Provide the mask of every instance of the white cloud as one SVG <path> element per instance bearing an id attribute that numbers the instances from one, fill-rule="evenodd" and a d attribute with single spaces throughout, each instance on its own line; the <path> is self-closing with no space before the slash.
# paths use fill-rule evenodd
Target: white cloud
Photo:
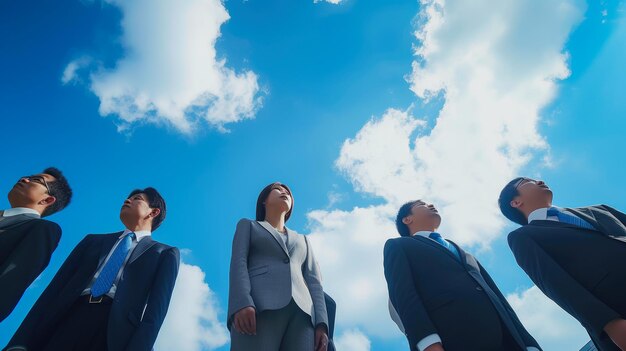
<path id="1" fill-rule="evenodd" d="M 336 317 L 336 325 L 352 327 L 358 326 L 368 333 L 380 337 L 389 337 L 400 333 L 389 317 L 387 311 L 387 291 L 383 273 L 382 247 L 387 239 L 394 236 L 395 229 L 389 218 L 395 209 L 390 206 L 372 206 L 365 208 L 356 208 L 351 211 L 333 211 L 319 210 L 308 213 L 312 233 L 309 237 L 313 246 L 323 274 L 323 282 L 325 289 L 337 302 L 339 312 Z"/>
<path id="2" fill-rule="evenodd" d="M 357 329 L 353 329 L 343 332 L 339 337 L 335 338 L 335 344 L 337 349 L 343 351 L 370 351 L 371 344 L 369 340 L 362 332 Z"/>
<path id="3" fill-rule="evenodd" d="M 79 70 L 84 68 L 90 64 L 91 60 L 90 58 L 85 56 L 71 61 L 65 68 L 61 80 L 64 85 L 71 83 L 80 82 Z"/>
<path id="4" fill-rule="evenodd" d="M 580 0 L 507 0 L 501 1 L 423 0 L 418 18 L 416 56 L 412 73 L 406 77 L 417 96 L 423 100 L 444 99 L 441 109 L 431 125 L 430 119 L 415 118 L 411 109 L 404 111 L 389 109 L 382 117 L 371 119 L 355 136 L 344 143 L 335 165 L 350 179 L 357 191 L 382 199 L 382 205 L 347 210 L 318 210 L 310 212 L 311 239 L 324 274 L 324 283 L 341 310 L 336 323 L 343 328 L 359 327 L 369 335 L 379 337 L 402 336 L 388 316 L 386 283 L 382 271 L 382 249 L 387 238 L 397 236 L 393 222 L 399 204 L 409 199 L 422 198 L 437 205 L 444 218 L 440 232 L 467 247 L 488 248 L 492 240 L 501 235 L 505 223 L 497 207 L 497 197 L 502 186 L 532 160 L 540 164 L 547 159 L 548 144 L 538 131 L 541 110 L 554 98 L 557 90 L 556 81 L 568 77 L 567 56 L 563 49 L 570 32 L 582 20 L 585 6 Z"/>
<path id="5" fill-rule="evenodd" d="M 578 350 L 589 341 L 589 337 L 583 327 L 573 318 L 564 311 L 555 303 L 544 295 L 536 286 L 534 286 L 520 293 L 514 293 L 507 296 L 507 299 L 517 313 L 520 319 L 527 329 L 535 338 L 545 351 Z"/>
<path id="6" fill-rule="evenodd" d="M 121 42 L 124 48 L 125 56 L 118 60 L 112 68 L 97 68 L 90 73 L 90 90 L 100 98 L 100 115 L 118 115 L 120 129 L 124 129 L 135 123 L 144 122 L 170 125 L 184 133 L 191 133 L 201 120 L 223 131 L 224 125 L 253 117 L 261 103 L 260 90 L 255 72 L 247 70 L 238 73 L 226 65 L 226 59 L 218 57 L 215 46 L 217 40 L 220 36 L 220 26 L 230 18 L 221 0 L 161 1 L 139 0 L 126 1 L 106 0 L 109 4 L 119 7 L 123 13 Z M 61 81 L 65 83 L 75 79 L 77 70 L 85 62 L 79 60 L 68 63 Z"/>
<path id="7" fill-rule="evenodd" d="M 346 1 L 344 0 L 314 0 L 314 3 L 326 2 L 332 4 L 338 5 L 339 4 L 343 1 Z"/>
<path id="8" fill-rule="evenodd" d="M 191 351 L 212 350 L 224 345 L 229 341 L 229 333 L 224 324 L 218 320 L 219 308 L 217 298 L 205 281 L 205 274 L 199 267 L 181 262 L 178 276 L 167 315 L 156 342 L 155 350 L 159 351 L 178 350 Z"/>

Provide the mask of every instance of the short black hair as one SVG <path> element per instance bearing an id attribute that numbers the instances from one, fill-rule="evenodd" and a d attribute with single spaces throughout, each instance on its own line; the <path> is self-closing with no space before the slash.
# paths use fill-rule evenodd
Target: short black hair
<path id="1" fill-rule="evenodd" d="M 50 190 L 50 196 L 55 197 L 56 201 L 50 205 L 46 207 L 42 213 L 42 217 L 46 217 L 62 210 L 70 204 L 73 193 L 72 190 L 66 178 L 58 168 L 52 167 L 47 167 L 42 173 L 49 175 L 55 178 L 53 182 L 48 182 L 48 186 Z"/>
<path id="2" fill-rule="evenodd" d="M 518 177 L 508 182 L 502 190 L 499 197 L 498 202 L 499 207 L 503 215 L 508 219 L 518 224 L 523 225 L 529 224 L 525 215 L 519 209 L 512 207 L 510 203 L 515 197 L 519 195 L 517 188 L 523 180 L 528 179 L 525 177 Z"/>
<path id="3" fill-rule="evenodd" d="M 127 198 L 130 198 L 138 194 L 145 194 L 148 200 L 148 204 L 150 208 L 156 208 L 160 209 L 160 214 L 153 218 L 151 230 L 155 232 L 164 220 L 166 216 L 166 204 L 164 199 L 161 195 L 154 187 L 148 187 L 144 189 L 135 189 L 129 194 Z"/>
<path id="4" fill-rule="evenodd" d="M 421 200 L 413 200 L 415 201 L 410 201 L 402 205 L 399 210 L 396 217 L 396 228 L 400 236 L 407 237 L 411 235 L 408 227 L 403 221 L 404 218 L 411 214 L 411 210 L 414 205 Z"/>
<path id="5" fill-rule="evenodd" d="M 265 202 L 270 193 L 275 186 L 280 186 L 284 188 L 289 194 L 291 198 L 291 202 L 292 206 L 285 216 L 285 222 L 287 222 L 290 217 L 293 210 L 294 204 L 294 200 L 293 195 L 290 188 L 285 184 L 279 182 L 275 182 L 266 186 L 260 193 L 257 199 L 256 208 L 256 220 L 261 221 L 265 220 L 266 212 Z"/>

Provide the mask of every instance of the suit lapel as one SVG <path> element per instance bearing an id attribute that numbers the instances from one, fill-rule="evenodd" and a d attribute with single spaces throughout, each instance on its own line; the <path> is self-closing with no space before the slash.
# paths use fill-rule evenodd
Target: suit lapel
<path id="1" fill-rule="evenodd" d="M 477 262 L 473 256 L 462 249 L 454 242 L 450 240 L 447 241 L 456 248 L 459 254 L 461 261 L 461 262 L 464 266 L 468 266 L 478 271 L 479 271 L 479 268 Z"/>
<path id="2" fill-rule="evenodd" d="M 456 262 L 461 263 L 453 253 L 449 250 L 440 244 L 431 239 L 423 237 L 424 236 L 418 235 L 411 236 L 417 240 L 432 246 L 438 249 L 439 250 L 441 250 Z"/>
<path id="3" fill-rule="evenodd" d="M 604 233 L 604 229 L 592 211 L 588 208 L 564 208 L 566 210 L 589 223 L 597 230 Z"/>
<path id="4" fill-rule="evenodd" d="M 148 236 L 139 241 L 139 242 L 131 254 L 131 256 L 128 262 L 128 265 L 132 263 L 137 259 L 144 253 L 154 245 L 156 244 L 156 240 L 155 242 L 151 237 L 152 236 Z"/>
<path id="5" fill-rule="evenodd" d="M 292 254 L 294 249 L 295 249 L 297 243 L 296 242 L 299 238 L 297 233 L 285 227 L 286 231 L 287 231 L 288 243 L 287 248 L 290 255 Z"/>
<path id="6" fill-rule="evenodd" d="M 289 256 L 289 252 L 286 247 L 284 241 L 277 235 L 280 235 L 268 222 L 264 221 L 256 221 L 275 239 L 277 243 L 283 250 L 287 256 Z M 289 235 L 289 230 L 288 233 Z"/>
<path id="7" fill-rule="evenodd" d="M 123 232 L 119 232 L 111 234 L 105 235 L 101 243 L 99 256 L 98 259 L 98 263 L 97 267 L 101 266 L 111 250 L 115 244 L 119 237 Z"/>

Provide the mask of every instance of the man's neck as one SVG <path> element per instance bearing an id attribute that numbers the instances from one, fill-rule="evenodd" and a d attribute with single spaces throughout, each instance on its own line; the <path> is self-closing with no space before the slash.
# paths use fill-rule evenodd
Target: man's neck
<path id="1" fill-rule="evenodd" d="M 133 232 L 146 231 L 151 231 L 151 224 L 149 223 L 139 223 L 128 225 L 125 223 L 124 223 L 126 228 L 131 231 Z"/>

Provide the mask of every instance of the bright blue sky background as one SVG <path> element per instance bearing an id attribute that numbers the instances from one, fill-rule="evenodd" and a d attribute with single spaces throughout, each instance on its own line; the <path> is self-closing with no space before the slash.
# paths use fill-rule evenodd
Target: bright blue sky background
<path id="1" fill-rule="evenodd" d="M 168 203 L 168 217 L 154 238 L 193 252 L 184 261 L 200 266 L 207 274 L 206 280 L 222 305 L 221 320 L 225 320 L 230 245 L 235 224 L 240 217 L 253 217 L 257 192 L 268 183 L 278 179 L 290 185 L 295 193 L 295 211 L 290 224 L 296 230 L 307 233 L 306 212 L 327 207 L 329 191 L 342 194 L 342 200 L 333 207 L 347 210 L 380 200 L 359 194 L 333 166 L 344 140 L 352 137 L 373 116 L 381 116 L 388 107 L 404 109 L 415 103 L 414 114 L 435 118 L 438 104 L 423 105 L 409 89 L 404 77 L 411 71 L 414 18 L 420 8 L 416 1 L 400 0 L 374 1 L 351 0 L 339 5 L 301 1 L 228 1 L 224 4 L 232 18 L 222 26 L 222 36 L 217 43 L 218 55 L 227 57 L 230 68 L 253 70 L 268 93 L 255 119 L 227 125 L 231 132 L 224 135 L 206 126 L 187 137 L 170 128 L 153 125 L 136 125 L 130 134 L 117 132 L 113 116 L 101 117 L 98 113 L 99 100 L 83 85 L 62 86 L 61 77 L 67 63 L 86 52 L 110 64 L 124 54 L 118 42 L 120 13 L 113 5 L 75 1 L 17 1 L 0 3 L 0 144 L 3 156 L 0 189 L 6 193 L 19 176 L 38 172 L 51 164 L 62 169 L 70 180 L 75 194 L 71 207 L 51 218 L 63 226 L 63 237 L 49 267 L 25 295 L 13 314 L 0 325 L 0 345 L 4 346 L 28 310 L 75 244 L 87 233 L 104 233 L 121 230 L 117 209 L 130 190 L 151 185 L 161 190 Z M 606 203 L 626 211 L 624 150 L 626 146 L 626 85 L 626 22 L 623 3 L 608 1 L 601 4 L 589 2 L 585 20 L 574 30 L 564 50 L 569 51 L 571 76 L 560 83 L 558 97 L 542 112 L 541 134 L 546 136 L 554 157 L 559 160 L 552 169 L 527 166 L 530 173 L 539 171 L 555 191 L 555 203 L 569 206 Z M 515 264 L 502 235 L 494 242 L 492 251 L 477 255 L 506 293 L 531 285 Z M 407 342 L 400 338 L 388 340 L 372 338 L 372 350 L 402 350 Z M 5 196 L 1 198 L 0 209 L 8 206 Z M 601 9 L 607 9 L 609 15 L 602 17 Z"/>

